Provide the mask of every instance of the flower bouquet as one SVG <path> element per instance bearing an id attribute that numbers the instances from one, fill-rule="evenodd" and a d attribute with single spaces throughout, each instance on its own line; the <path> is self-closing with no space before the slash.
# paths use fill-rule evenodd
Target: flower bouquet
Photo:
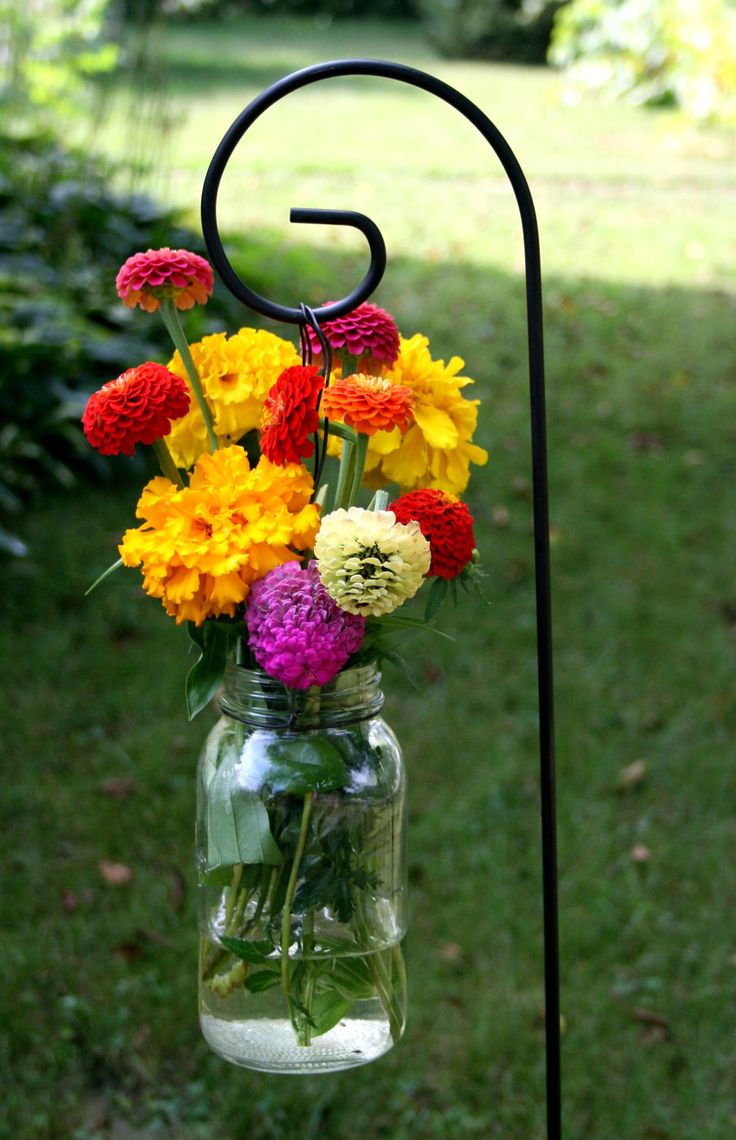
<path id="1" fill-rule="evenodd" d="M 149 361 L 130 369 L 91 395 L 82 420 L 87 439 L 103 454 L 133 454 L 137 444 L 153 445 L 162 471 L 145 485 L 136 510 L 141 524 L 122 535 L 117 566 L 141 567 L 144 589 L 187 629 L 197 658 L 185 682 L 188 713 L 193 718 L 219 693 L 222 715 L 203 746 L 198 775 L 197 864 L 200 904 L 200 1017 L 205 1038 L 220 1055 L 238 1064 L 271 1072 L 327 1071 L 359 1065 L 387 1051 L 404 1030 L 406 983 L 401 944 L 407 926 L 404 838 L 405 784 L 398 741 L 382 718 L 379 663 L 399 660 L 395 637 L 429 625 L 446 595 L 475 582 L 477 557 L 471 513 L 461 499 L 473 464 L 485 464 L 487 453 L 472 442 L 479 401 L 466 398 L 462 359 L 434 360 L 426 336 L 401 337 L 391 315 L 369 303 L 321 327 L 305 306 L 299 348 L 271 332 L 247 327 L 188 343 L 179 313 L 207 300 L 214 285 L 208 261 L 188 251 L 163 249 L 135 254 L 122 267 L 115 282 L 123 304 L 161 313 L 176 350 L 166 365 Z M 402 609 L 423 587 L 427 603 L 418 614 Z"/>

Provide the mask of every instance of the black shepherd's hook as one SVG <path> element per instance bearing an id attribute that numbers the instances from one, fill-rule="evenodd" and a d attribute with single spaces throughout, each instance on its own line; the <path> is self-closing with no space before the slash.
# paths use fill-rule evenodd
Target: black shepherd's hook
<path id="1" fill-rule="evenodd" d="M 284 96 L 323 79 L 362 75 L 393 79 L 423 90 L 451 105 L 476 127 L 500 159 L 516 196 L 523 233 L 525 254 L 534 522 L 540 751 L 541 818 L 543 867 L 547 1129 L 548 1140 L 561 1140 L 559 971 L 551 601 L 541 270 L 536 216 L 529 188 L 516 156 L 498 129 L 474 103 L 443 81 L 406 65 L 383 60 L 347 59 L 313 65 L 280 79 L 257 96 L 233 123 L 215 152 L 204 182 L 201 211 L 203 232 L 212 262 L 229 290 L 253 309 L 266 316 L 298 325 L 304 317 L 302 308 L 279 305 L 258 295 L 240 280 L 224 253 L 216 220 L 217 194 L 224 169 L 238 142 L 260 115 Z M 365 234 L 371 251 L 370 267 L 362 282 L 346 298 L 312 311 L 318 324 L 343 316 L 364 301 L 380 282 L 386 263 L 385 243 L 377 226 L 362 214 L 336 210 L 291 209 L 292 222 L 350 225 Z"/>

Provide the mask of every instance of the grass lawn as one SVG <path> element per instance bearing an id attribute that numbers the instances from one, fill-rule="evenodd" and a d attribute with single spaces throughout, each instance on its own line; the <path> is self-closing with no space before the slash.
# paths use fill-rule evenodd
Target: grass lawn
<path id="1" fill-rule="evenodd" d="M 531 524 L 521 251 L 513 202 L 489 150 L 456 113 L 407 87 L 352 79 L 298 94 L 256 123 L 223 190 L 221 223 L 239 268 L 258 289 L 288 303 L 344 294 L 364 273 L 361 242 L 288 226 L 289 205 L 353 207 L 375 218 L 387 239 L 390 266 L 376 299 L 394 312 L 403 332 L 427 332 L 437 355 L 461 354 L 483 402 L 478 437 L 492 457 L 468 488 L 487 576 L 488 607 L 467 603 L 442 619 L 457 640 L 416 643 L 420 690 L 387 674 L 387 715 L 405 745 L 411 780 L 411 1017 L 405 1041 L 378 1064 L 344 1075 L 295 1079 L 260 1076 L 228 1067 L 207 1052 L 196 1027 L 194 876 L 191 859 L 195 757 L 208 724 L 184 720 L 185 639 L 125 573 L 85 600 L 84 588 L 113 558 L 117 535 L 130 523 L 142 473 L 41 504 L 23 532 L 35 557 L 6 576 L 0 642 L 12 684 L 4 686 L 3 904 L 0 1137 L 222 1140 L 459 1140 L 543 1140 L 544 1126 L 543 1004 Z M 168 29 L 159 42 L 172 129 L 149 183 L 193 212 L 210 155 L 230 122 L 264 83 L 317 59 L 364 55 L 401 59 L 436 73 L 478 102 L 516 148 L 538 205 L 545 272 L 557 688 L 564 1135 L 571 1140 L 728 1140 L 736 1133 L 736 945 L 734 927 L 736 589 L 732 569 L 736 518 L 730 502 L 736 452 L 734 306 L 736 152 L 731 139 L 630 107 L 563 106 L 556 77 L 542 70 L 441 62 L 406 28 L 342 25 L 327 29 L 274 19 Z M 111 90 L 99 143 L 114 153 L 124 142 L 125 91 Z M 124 864 L 133 876 L 116 884 L 109 865 Z"/>

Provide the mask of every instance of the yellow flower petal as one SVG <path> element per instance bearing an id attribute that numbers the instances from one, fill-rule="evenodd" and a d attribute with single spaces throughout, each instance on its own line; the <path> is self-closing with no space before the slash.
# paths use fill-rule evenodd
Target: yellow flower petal
<path id="1" fill-rule="evenodd" d="M 408 339 L 401 338 L 399 355 L 392 368 L 384 370 L 384 377 L 397 384 L 409 387 L 413 393 L 415 422 L 403 437 L 398 433 L 388 436 L 378 433 L 369 440 L 364 482 L 375 489 L 385 482 L 396 482 L 405 489 L 430 486 L 457 494 L 464 490 L 469 479 L 471 463 L 486 462 L 487 453 L 471 442 L 476 427 L 479 401 L 466 399 L 461 390 L 474 382 L 460 373 L 465 364 L 459 356 L 452 357 L 447 365 L 441 360 L 432 360 L 428 339 L 419 333 Z"/>
<path id="2" fill-rule="evenodd" d="M 263 459 L 252 470 L 242 447 L 232 446 L 199 458 L 188 486 L 181 490 L 165 479 L 153 479 L 142 492 L 138 512 L 144 524 L 125 533 L 119 548 L 123 562 L 130 566 L 142 564 L 144 589 L 152 596 L 160 598 L 167 612 L 179 623 L 190 620 L 200 625 L 206 618 L 225 614 L 234 617 L 237 606 L 247 598 L 252 582 L 280 563 L 298 558 L 296 550 L 310 549 L 319 525 L 319 509 L 309 502 L 313 483 L 310 475 L 299 463 L 280 468 Z"/>

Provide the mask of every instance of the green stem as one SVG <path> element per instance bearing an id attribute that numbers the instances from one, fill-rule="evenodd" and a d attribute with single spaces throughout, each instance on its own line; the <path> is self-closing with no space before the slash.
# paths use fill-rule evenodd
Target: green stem
<path id="1" fill-rule="evenodd" d="M 359 433 L 357 443 L 355 448 L 354 463 L 352 478 L 347 507 L 354 505 L 358 495 L 365 466 L 369 438 L 366 434 Z"/>
<path id="2" fill-rule="evenodd" d="M 243 871 L 243 864 L 236 864 L 233 868 L 233 873 L 226 900 L 225 919 L 224 924 L 226 932 L 229 930 L 236 902 L 238 890 Z"/>
<path id="3" fill-rule="evenodd" d="M 252 929 L 256 927 L 262 913 L 268 896 L 270 891 L 274 868 L 270 866 L 264 865 L 261 875 L 258 900 L 253 916 L 249 920 L 248 925 L 248 929 Z"/>
<path id="4" fill-rule="evenodd" d="M 365 961 L 372 981 L 387 1017 L 392 1038 L 395 1044 L 399 1040 L 404 1022 L 404 1009 L 406 1001 L 406 972 L 400 943 L 379 952 L 366 952 Z M 370 943 L 368 932 L 368 925 L 361 903 L 356 899 L 354 926 L 355 936 L 360 945 L 367 948 Z M 401 992 L 397 994 L 392 974 L 395 966 L 398 977 L 398 984 Z"/>
<path id="5" fill-rule="evenodd" d="M 382 952 L 367 955 L 366 962 L 381 1003 L 388 1018 L 392 1040 L 396 1043 L 400 1038 L 403 1025 L 403 1013 L 399 999 L 395 992 L 391 974 L 391 965 L 387 970 L 384 956 L 387 952 Z M 394 947 L 388 953 L 393 955 Z"/>
<path id="6" fill-rule="evenodd" d="M 296 848 L 293 859 L 284 902 L 281 935 L 281 975 L 283 988 L 291 1008 L 290 989 L 289 950 L 291 939 L 291 908 L 296 890 L 299 867 L 306 843 L 313 792 L 307 792 L 304 797 L 301 824 Z"/>
<path id="7" fill-rule="evenodd" d="M 175 303 L 172 298 L 162 298 L 160 303 L 162 315 L 165 325 L 175 347 L 179 353 L 185 368 L 206 427 L 211 451 L 217 450 L 218 442 L 214 430 L 212 414 L 205 398 L 198 373 L 188 345 Z"/>
<path id="8" fill-rule="evenodd" d="M 351 441 L 345 440 L 343 444 L 334 503 L 335 509 L 349 506 L 349 493 L 352 485 L 353 467 L 356 447 Z"/>
<path id="9" fill-rule="evenodd" d="M 174 461 L 168 446 L 163 438 L 158 438 L 153 445 L 162 473 L 173 483 L 181 489 L 184 485 L 181 474 Z"/>
<path id="10" fill-rule="evenodd" d="M 357 433 L 350 427 L 338 421 L 331 420 L 327 421 L 321 417 L 319 421 L 319 425 L 320 431 L 324 431 L 326 423 L 328 426 L 328 432 L 330 434 L 353 443 L 357 442 Z"/>
<path id="11" fill-rule="evenodd" d="M 306 974 L 303 993 L 303 1003 L 306 1014 L 298 1036 L 299 1045 L 309 1046 L 311 1042 L 311 1036 L 312 1026 L 310 1021 L 314 996 L 314 991 L 316 978 L 315 963 L 310 959 L 314 948 L 314 912 L 310 910 L 305 916 L 304 923 L 304 953 L 305 957 L 303 968 Z"/>

